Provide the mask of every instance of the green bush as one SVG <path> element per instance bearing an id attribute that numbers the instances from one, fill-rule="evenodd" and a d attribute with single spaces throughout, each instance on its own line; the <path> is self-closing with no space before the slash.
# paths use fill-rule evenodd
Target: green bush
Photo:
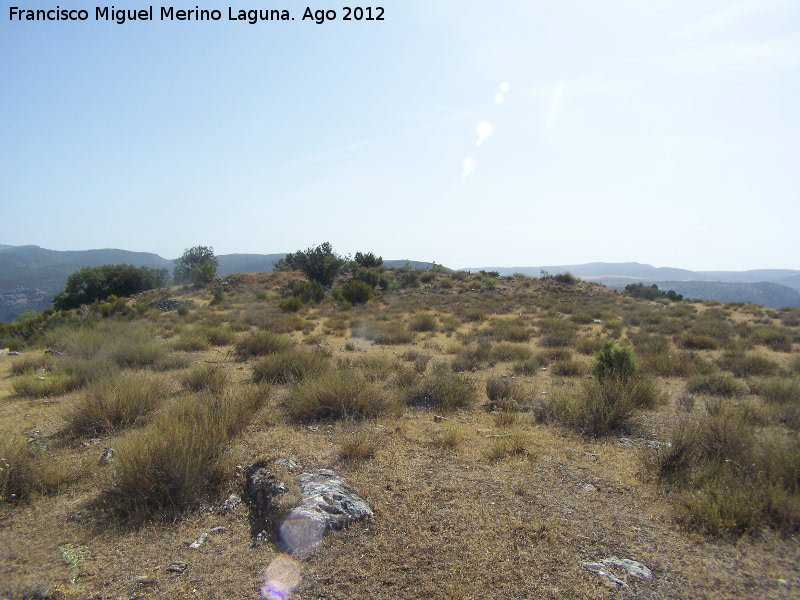
<path id="1" fill-rule="evenodd" d="M 302 303 L 306 304 L 311 303 L 315 304 L 321 302 L 325 296 L 325 290 L 322 284 L 314 280 L 310 281 L 302 282 L 293 286 L 292 293 L 295 298 L 299 298 Z"/>
<path id="2" fill-rule="evenodd" d="M 291 296 L 280 300 L 278 306 L 282 311 L 287 312 L 298 312 L 302 307 L 303 302 L 300 298 L 295 296 Z"/>
<path id="3" fill-rule="evenodd" d="M 288 255 L 276 264 L 276 270 L 297 270 L 302 272 L 311 280 L 319 283 L 324 287 L 332 286 L 336 278 L 342 270 L 346 260 L 334 252 L 332 246 L 328 241 L 315 247 L 308 248 L 305 252 L 299 251 Z"/>
<path id="4" fill-rule="evenodd" d="M 54 296 L 53 305 L 57 310 L 65 310 L 107 299 L 111 296 L 120 297 L 127 297 L 140 292 L 165 286 L 169 278 L 167 269 L 157 269 L 121 264 L 119 265 L 105 265 L 98 267 L 84 267 L 70 274 L 66 282 L 64 290 Z M 115 304 L 116 298 L 106 310 L 109 315 L 121 306 Z"/>
<path id="5" fill-rule="evenodd" d="M 214 254 L 213 248 L 206 246 L 195 246 L 185 251 L 182 256 L 174 261 L 175 265 L 173 272 L 173 278 L 176 283 L 190 283 L 197 287 L 204 285 L 212 281 L 216 276 L 219 261 Z"/>
<path id="6" fill-rule="evenodd" d="M 373 295 L 372 287 L 362 281 L 352 280 L 345 283 L 341 286 L 341 294 L 344 299 L 353 304 L 365 303 L 371 299 Z"/>
<path id="7" fill-rule="evenodd" d="M 636 375 L 637 369 L 631 348 L 627 346 L 618 347 L 612 340 L 606 340 L 601 348 L 595 356 L 594 375 L 601 382 L 607 379 L 612 378 L 624 382 L 632 378 Z"/>

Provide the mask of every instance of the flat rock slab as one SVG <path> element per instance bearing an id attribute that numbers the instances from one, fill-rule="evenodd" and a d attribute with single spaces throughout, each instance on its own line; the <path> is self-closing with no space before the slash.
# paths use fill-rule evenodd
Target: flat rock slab
<path id="1" fill-rule="evenodd" d="M 326 531 L 340 529 L 355 521 L 371 518 L 373 514 L 367 502 L 344 487 L 343 479 L 338 478 L 331 470 L 321 469 L 316 474 L 304 473 L 295 478 L 301 489 L 301 502 L 286 514 L 280 526 L 280 537 L 292 555 L 303 557 L 311 554 L 319 549 Z"/>
<path id="2" fill-rule="evenodd" d="M 616 557 L 611 557 L 597 562 L 583 562 L 582 566 L 599 575 L 602 579 L 604 584 L 613 589 L 621 589 L 628 588 L 627 579 L 631 577 L 648 580 L 652 578 L 652 573 L 649 568 L 636 561 L 628 559 L 620 559 Z M 622 578 L 616 577 L 620 574 Z"/>

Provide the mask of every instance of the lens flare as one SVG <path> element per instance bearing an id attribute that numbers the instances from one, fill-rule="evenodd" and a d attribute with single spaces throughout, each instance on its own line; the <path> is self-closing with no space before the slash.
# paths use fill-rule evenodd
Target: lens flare
<path id="1" fill-rule="evenodd" d="M 287 556 L 283 555 L 279 555 L 272 561 L 263 574 L 263 584 L 260 591 L 262 598 L 266 600 L 286 600 L 298 586 L 301 578 L 300 567 L 299 563 Z"/>
<path id="2" fill-rule="evenodd" d="M 506 93 L 509 91 L 510 87 L 508 82 L 502 82 L 500 86 L 500 90 L 502 93 Z"/>
<path id="3" fill-rule="evenodd" d="M 497 92 L 494 97 L 496 104 L 500 104 L 504 101 L 504 97 L 503 93 L 499 92 Z"/>
<path id="4" fill-rule="evenodd" d="M 477 133 L 479 138 L 476 143 L 476 146 L 480 146 L 484 140 L 491 136 L 493 132 L 493 128 L 491 123 L 487 121 L 481 121 L 476 128 Z"/>
<path id="5" fill-rule="evenodd" d="M 326 527 L 324 522 L 310 515 L 306 515 L 301 511 L 296 509 L 291 511 L 280 527 L 280 538 L 292 556 L 305 557 L 315 552 L 321 545 Z"/>

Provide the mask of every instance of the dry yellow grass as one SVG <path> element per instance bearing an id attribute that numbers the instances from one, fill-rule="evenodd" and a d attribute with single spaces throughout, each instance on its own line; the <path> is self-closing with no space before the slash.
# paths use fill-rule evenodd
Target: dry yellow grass
<path id="1" fill-rule="evenodd" d="M 636 360 L 647 360 L 636 345 L 636 335 L 662 336 L 676 350 L 681 326 L 710 311 L 723 310 L 730 323 L 729 339 L 717 349 L 695 351 L 697 358 L 714 368 L 730 347 L 774 362 L 779 373 L 792 370 L 798 354 L 771 349 L 746 332 L 765 318 L 758 311 L 688 304 L 674 306 L 624 299 L 603 288 L 582 282 L 568 287 L 553 281 L 500 278 L 497 291 L 477 291 L 469 278 L 451 277 L 452 286 L 431 294 L 442 274 L 418 290 L 401 290 L 345 312 L 328 300 L 287 317 L 276 306 L 294 274 L 231 275 L 224 302 L 211 308 L 209 291 L 187 292 L 196 302 L 186 315 L 147 313 L 150 330 L 136 325 L 136 340 L 147 350 L 141 331 L 150 331 L 160 350 L 187 328 L 225 329 L 215 340 L 230 344 L 192 352 L 193 369 L 168 373 L 144 366 L 151 360 L 115 360 L 125 369 L 188 385 L 207 372 L 224 373 L 223 395 L 233 399 L 251 385 L 258 352 L 234 354 L 234 346 L 265 326 L 290 338 L 295 348 L 315 348 L 329 355 L 330 369 L 355 374 L 358 389 L 375 392 L 353 406 L 368 407 L 378 398 L 384 408 L 356 422 L 336 422 L 337 410 L 311 417 L 303 410 L 294 415 L 302 424 L 289 419 L 294 383 L 280 383 L 254 415 L 227 427 L 203 451 L 214 460 L 214 486 L 190 488 L 183 512 L 158 509 L 125 520 L 110 510 L 110 494 L 132 461 L 119 455 L 149 436 L 155 444 L 160 425 L 185 402 L 197 407 L 198 397 L 183 395 L 162 398 L 143 427 L 111 429 L 92 441 L 72 437 L 64 417 L 85 398 L 85 389 L 39 398 L 14 394 L 10 359 L 0 356 L 0 437 L 19 440 L 52 470 L 50 489 L 34 492 L 26 502 L 0 502 L 0 598 L 19 599 L 61 590 L 69 598 L 257 598 L 261 572 L 281 550 L 271 543 L 252 549 L 253 531 L 245 504 L 224 515 L 216 509 L 230 493 L 244 494 L 242 468 L 264 457 L 293 459 L 307 470 L 330 467 L 373 506 L 374 519 L 326 536 L 321 552 L 303 561 L 298 598 L 616 598 L 626 595 L 606 588 L 581 563 L 615 556 L 637 560 L 654 570 L 651 582 L 629 581 L 638 598 L 790 598 L 800 589 L 800 542 L 765 525 L 741 538 L 714 538 L 681 527 L 671 495 L 643 469 L 642 450 L 619 442 L 622 432 L 594 440 L 558 425 L 537 424 L 534 416 L 547 397 L 581 385 L 552 368 L 562 348 L 544 348 L 538 342 L 561 329 L 556 312 L 566 313 L 573 345 L 567 349 L 584 377 L 591 371 L 590 340 L 615 335 L 633 342 Z M 669 376 L 655 379 L 670 401 L 634 413 L 623 434 L 629 438 L 666 441 L 680 418 L 707 410 L 704 395 L 695 392 L 693 413 L 686 413 L 687 380 L 664 366 Z M 429 408 L 413 399 L 433 398 L 437 374 L 457 375 L 469 383 L 472 399 Z M 47 378 L 61 361 L 92 358 L 78 351 L 103 339 L 87 334 L 61 357 L 44 359 L 43 346 L 26 353 Z M 450 365 L 461 351 L 488 343 L 490 351 L 483 363 L 461 376 Z M 86 546 L 90 553 L 74 572 L 58 548 Z M 752 411 L 778 430 L 785 404 Z M 221 527 L 196 551 L 186 544 L 216 527 Z M 108 446 L 118 451 L 110 466 L 98 460 Z M 183 575 L 166 571 L 176 561 L 189 564 Z M 797 338 L 800 328 L 772 322 Z M 762 408 L 761 396 L 747 395 L 748 404 Z M 147 469 L 147 461 L 139 456 L 135 469 Z M 613 324 L 588 323 L 587 315 Z M 391 400 L 412 398 L 411 404 L 394 404 Z M 553 355 L 533 362 L 539 352 Z M 495 400 L 486 397 L 487 380 Z M 375 324 L 383 337 L 368 332 Z"/>

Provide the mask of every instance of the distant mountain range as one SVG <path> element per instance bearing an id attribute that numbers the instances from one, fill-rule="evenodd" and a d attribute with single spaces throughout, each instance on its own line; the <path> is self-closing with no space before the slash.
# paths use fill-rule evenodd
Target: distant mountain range
<path id="1" fill-rule="evenodd" d="M 616 289 L 621 289 L 632 283 L 656 284 L 660 289 L 667 290 L 672 289 L 688 298 L 697 299 L 712 299 L 724 302 L 751 302 L 775 308 L 785 306 L 800 306 L 800 271 L 785 269 L 766 269 L 739 271 L 695 271 L 673 268 L 661 268 L 635 262 L 623 263 L 610 263 L 597 262 L 575 265 L 505 268 L 489 267 L 468 270 L 496 271 L 501 275 L 520 273 L 537 277 L 544 271 L 553 274 L 568 272 L 584 280 L 597 282 Z"/>
<path id="2" fill-rule="evenodd" d="M 483 267 L 460 270 L 479 271 L 496 271 L 503 276 L 518 273 L 539 277 L 542 270 L 555 274 L 568 271 L 581 278 L 620 289 L 630 283 L 655 283 L 662 289 L 672 289 L 690 298 L 760 303 L 770 307 L 800 306 L 800 271 L 781 269 L 699 272 L 674 268 L 660 268 L 638 263 L 598 263 L 576 265 L 532 267 Z M 21 313 L 29 310 L 40 311 L 50 306 L 53 295 L 62 290 L 69 274 L 82 267 L 109 264 L 127 264 L 172 270 L 174 262 L 155 254 L 114 249 L 103 249 L 80 251 L 54 251 L 35 246 L 16 246 L 0 245 L 0 321 L 12 321 Z M 275 262 L 284 257 L 285 253 L 271 254 L 238 254 L 218 255 L 220 277 L 237 272 L 260 272 L 271 271 Z M 386 267 L 403 267 L 408 261 L 413 268 L 430 269 L 433 263 L 420 261 L 385 260 Z"/>

